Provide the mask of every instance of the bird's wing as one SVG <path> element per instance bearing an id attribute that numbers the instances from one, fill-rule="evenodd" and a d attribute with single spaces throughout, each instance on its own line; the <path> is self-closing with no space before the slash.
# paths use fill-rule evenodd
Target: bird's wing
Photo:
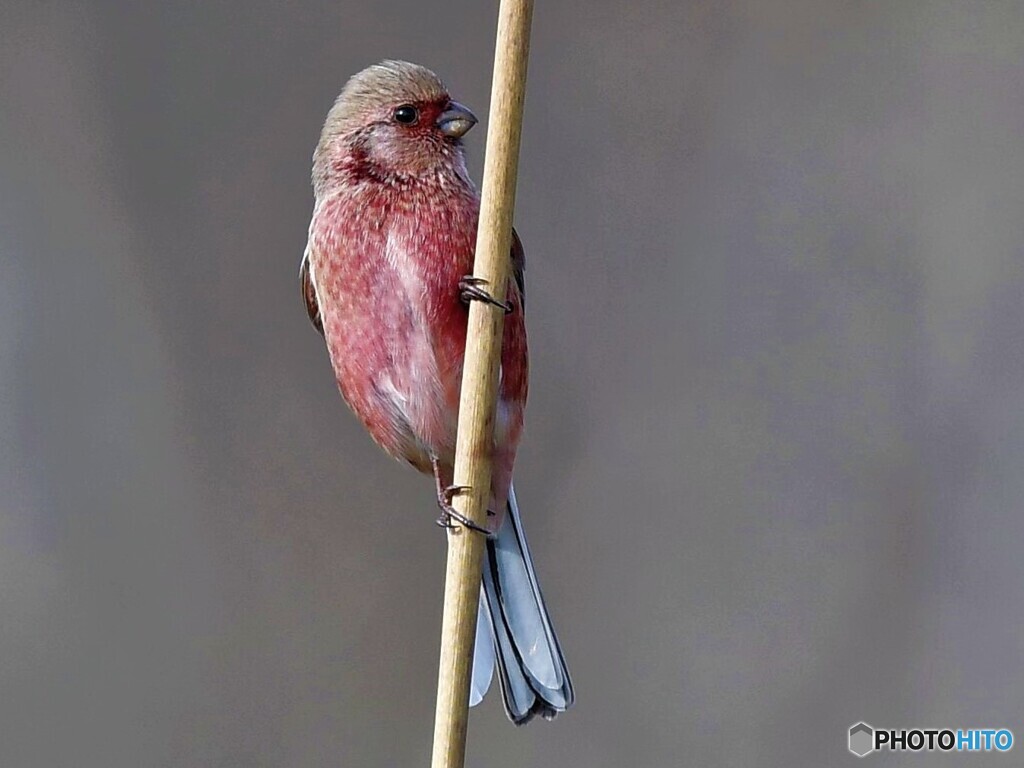
<path id="1" fill-rule="evenodd" d="M 514 227 L 512 233 L 512 240 L 511 253 L 513 273 L 513 277 L 519 290 L 521 305 L 525 311 L 525 254 L 522 242 Z"/>
<path id="2" fill-rule="evenodd" d="M 311 277 L 309 265 L 309 253 L 308 248 L 303 255 L 300 265 L 299 274 L 302 295 L 305 303 L 307 313 L 313 326 L 323 335 L 324 331 L 315 288 Z"/>

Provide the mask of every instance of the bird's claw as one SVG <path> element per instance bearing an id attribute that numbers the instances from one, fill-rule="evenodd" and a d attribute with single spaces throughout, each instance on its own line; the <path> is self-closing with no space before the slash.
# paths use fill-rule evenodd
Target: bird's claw
<path id="1" fill-rule="evenodd" d="M 450 485 L 439 490 L 440 494 L 439 503 L 443 508 L 450 507 L 455 496 L 461 494 L 470 490 L 470 486 L 464 485 Z"/>
<path id="2" fill-rule="evenodd" d="M 450 529 L 457 528 L 456 523 L 464 527 L 487 536 L 491 536 L 491 531 L 485 527 L 481 526 L 455 510 L 451 503 L 454 496 L 470 490 L 470 486 L 460 485 L 451 485 L 440 489 L 438 497 L 438 505 L 441 509 L 442 513 L 435 523 L 440 527 Z"/>
<path id="3" fill-rule="evenodd" d="M 456 523 L 468 529 L 482 534 L 489 537 L 492 532 L 487 528 L 476 523 L 467 517 L 458 512 L 451 507 L 442 508 L 442 513 L 436 521 L 437 526 L 450 530 L 458 527 Z"/>
<path id="4" fill-rule="evenodd" d="M 459 283 L 459 294 L 462 301 L 467 304 L 471 301 L 476 300 L 499 307 L 507 314 L 511 313 L 513 309 L 512 305 L 497 299 L 482 287 L 487 285 L 488 281 L 485 279 L 471 275 L 467 275 L 462 278 Z"/>

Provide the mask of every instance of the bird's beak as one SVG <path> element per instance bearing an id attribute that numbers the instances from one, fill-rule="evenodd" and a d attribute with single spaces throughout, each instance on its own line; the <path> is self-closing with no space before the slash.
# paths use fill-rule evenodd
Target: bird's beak
<path id="1" fill-rule="evenodd" d="M 464 136 L 478 121 L 475 115 L 466 107 L 453 101 L 449 103 L 448 108 L 438 116 L 436 124 L 440 131 L 446 136 L 453 139 L 458 139 Z"/>

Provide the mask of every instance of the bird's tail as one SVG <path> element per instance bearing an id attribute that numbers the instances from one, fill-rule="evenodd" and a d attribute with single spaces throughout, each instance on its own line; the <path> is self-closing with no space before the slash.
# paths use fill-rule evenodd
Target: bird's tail
<path id="1" fill-rule="evenodd" d="M 509 718 L 518 726 L 538 715 L 550 720 L 573 704 L 574 692 L 564 658 L 545 606 L 522 527 L 514 492 L 510 487 L 507 511 L 498 533 L 487 541 L 487 558 L 484 567 L 470 697 L 470 705 L 479 703 L 490 684 L 496 663 L 505 707 Z"/>

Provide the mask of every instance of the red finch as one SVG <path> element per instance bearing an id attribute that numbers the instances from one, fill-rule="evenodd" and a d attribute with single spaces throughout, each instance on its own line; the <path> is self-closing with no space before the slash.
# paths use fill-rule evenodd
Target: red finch
<path id="1" fill-rule="evenodd" d="M 308 315 L 324 337 L 342 396 L 376 441 L 390 455 L 434 476 L 443 524 L 466 523 L 450 507 L 468 300 L 486 300 L 505 307 L 500 383 L 493 443 L 493 473 L 488 510 L 487 544 L 470 701 L 478 704 L 488 688 L 497 662 L 506 712 L 517 725 L 537 715 L 550 719 L 573 703 L 575 693 L 539 588 L 512 487 L 512 476 L 527 394 L 528 361 L 523 309 L 523 250 L 514 232 L 511 257 L 514 277 L 502 302 L 471 278 L 480 198 L 465 168 L 461 137 L 478 121 L 468 109 L 452 100 L 438 76 L 421 66 L 388 60 L 352 76 L 329 112 L 313 160 L 314 208 L 300 274 Z"/>

